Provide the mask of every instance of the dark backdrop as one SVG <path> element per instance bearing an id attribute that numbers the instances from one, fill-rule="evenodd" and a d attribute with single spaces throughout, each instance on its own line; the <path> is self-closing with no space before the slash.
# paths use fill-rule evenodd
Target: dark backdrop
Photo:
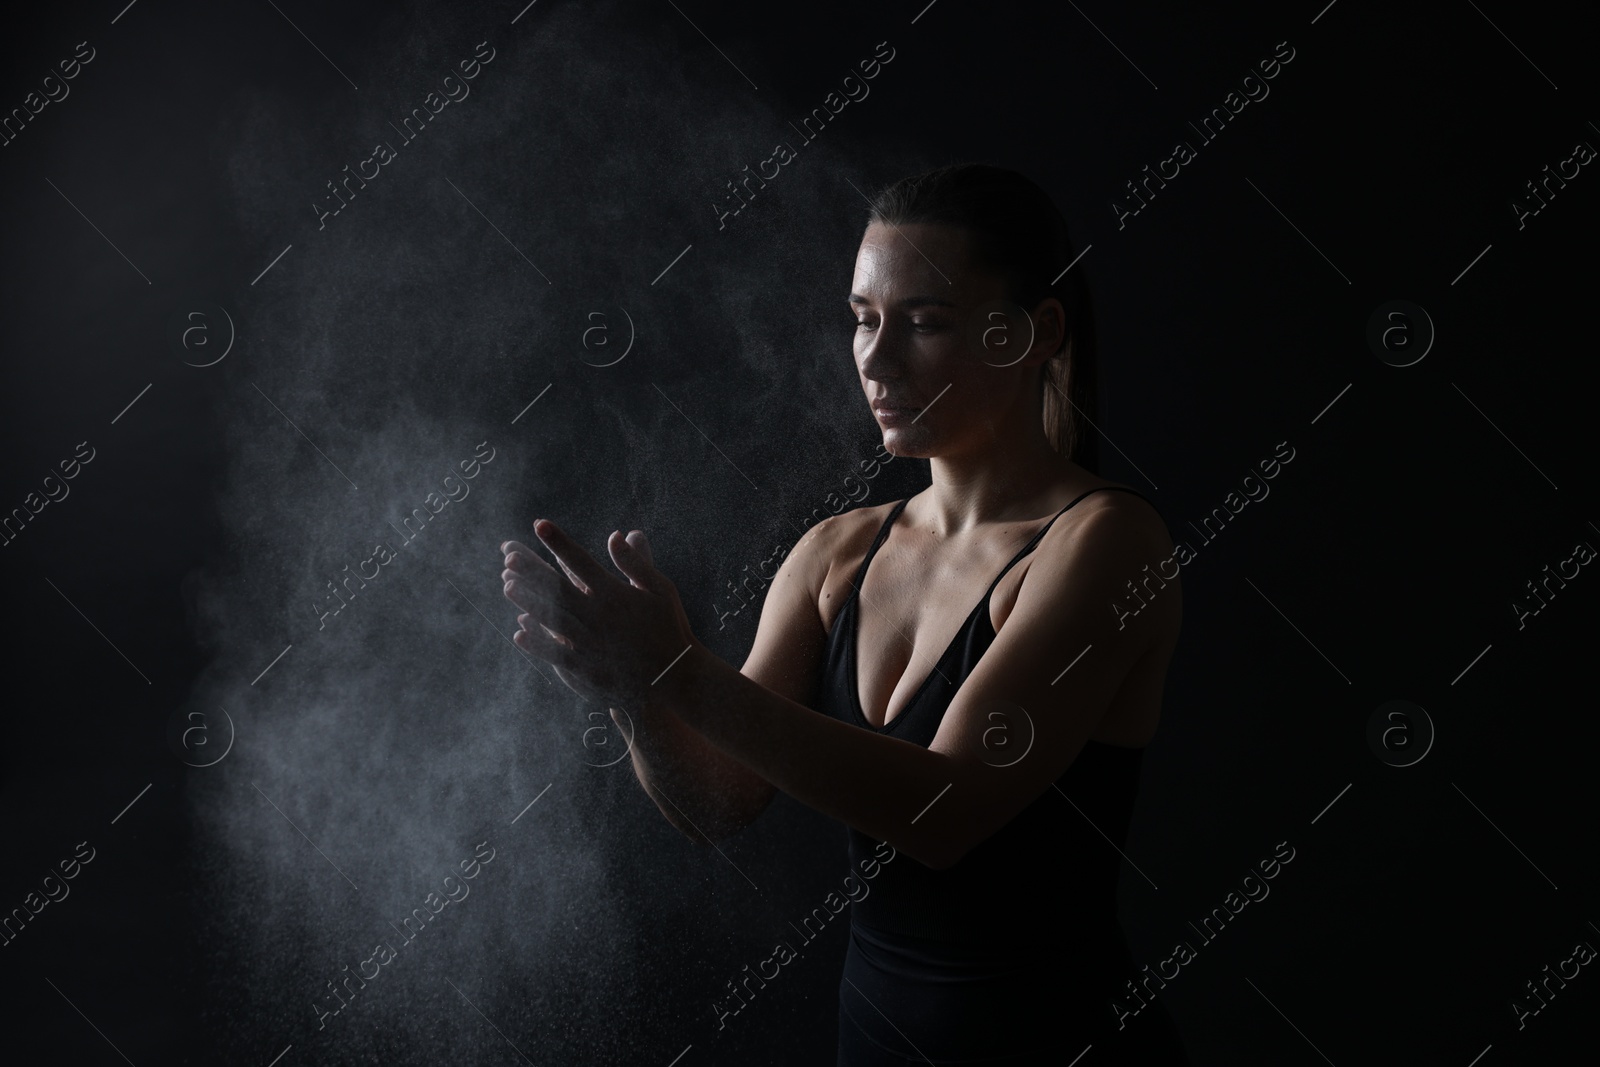
<path id="1" fill-rule="evenodd" d="M 1147 494 L 1196 556 L 1183 570 L 1187 617 L 1126 852 L 1119 906 L 1138 961 L 1155 965 L 1283 842 L 1295 859 L 1160 992 L 1197 1064 L 1542 1063 L 1589 1048 L 1599 979 L 1577 963 L 1599 941 L 1592 777 L 1594 611 L 1600 583 L 1581 562 L 1597 543 L 1589 329 L 1597 190 L 1576 144 L 1599 144 L 1589 43 L 1570 8 L 1504 4 L 1081 5 L 604 3 L 210 4 L 114 0 L 7 17 L 0 180 L 4 261 L 3 575 L 10 618 L 1 908 L 21 910 L 0 949 L 6 1048 L 67 1063 L 831 1063 L 843 920 L 720 1029 L 711 1004 L 840 881 L 843 832 L 788 798 L 719 851 L 691 847 L 659 817 L 592 713 L 513 646 L 496 545 L 548 514 L 596 545 L 613 528 L 645 528 L 705 640 L 739 664 L 756 625 L 727 595 L 835 492 L 867 486 L 870 505 L 926 485 L 926 465 L 896 460 L 869 482 L 846 481 L 878 439 L 851 367 L 845 294 L 871 188 L 938 163 L 975 158 L 1022 169 L 1057 196 L 1080 241 L 1101 324 L 1100 472 Z M 315 1006 L 474 852 L 493 859 L 336 1017 Z M 793 128 L 883 42 L 894 56 L 808 145 Z M 1197 528 L 1280 444 L 1295 457 L 1212 540 Z M 782 141 L 798 155 L 719 229 L 728 184 Z M 1293 55 L 1210 142 L 1193 130 L 1264 59 Z M 489 58 L 412 140 L 396 127 L 474 51 Z M 1182 139 L 1196 154 L 1133 215 L 1127 187 Z M 395 153 L 335 216 L 329 187 L 382 141 Z M 331 591 L 383 541 L 395 556 L 346 604 Z M 471 483 L 443 479 L 478 454 Z"/>

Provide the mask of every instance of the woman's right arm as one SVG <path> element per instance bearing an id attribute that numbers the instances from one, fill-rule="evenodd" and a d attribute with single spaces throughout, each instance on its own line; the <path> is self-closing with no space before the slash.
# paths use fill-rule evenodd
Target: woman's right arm
<path id="1" fill-rule="evenodd" d="M 765 810 L 776 790 L 771 783 L 716 747 L 671 711 L 646 707 L 633 713 L 632 764 L 641 785 L 671 824 L 698 843 L 719 843 L 744 828 Z M 800 704 L 811 706 L 824 660 L 826 640 L 817 605 L 827 572 L 836 531 L 833 517 L 810 529 L 789 553 L 766 591 L 755 640 L 740 673 L 766 688 Z M 626 734 L 630 722 L 613 712 L 613 718 Z"/>

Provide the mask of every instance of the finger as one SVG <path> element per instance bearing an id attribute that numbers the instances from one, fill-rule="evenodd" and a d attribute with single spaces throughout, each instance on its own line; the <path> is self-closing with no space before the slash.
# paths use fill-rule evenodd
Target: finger
<path id="1" fill-rule="evenodd" d="M 561 632 L 570 634 L 587 632 L 586 622 L 578 613 L 584 606 L 584 595 L 546 564 L 543 571 L 525 574 L 511 571 L 502 571 L 503 593 L 509 601 L 538 620 Z"/>
<path id="2" fill-rule="evenodd" d="M 663 575 L 653 566 L 648 553 L 648 547 L 640 531 L 632 531 L 626 539 L 617 531 L 609 538 L 607 544 L 613 561 L 636 587 L 654 592 L 661 592 Z"/>
<path id="3" fill-rule="evenodd" d="M 559 572 L 542 558 L 541 554 L 519 541 L 509 540 L 501 543 L 501 550 L 506 553 L 506 566 L 501 575 L 504 595 L 521 609 L 532 612 L 569 632 L 578 632 L 583 626 L 577 614 L 586 606 L 583 593 L 563 572 Z"/>
<path id="4" fill-rule="evenodd" d="M 520 630 L 526 631 L 535 636 L 548 636 L 553 639 L 564 648 L 575 650 L 575 644 L 569 637 L 536 620 L 530 615 L 525 613 L 518 616 L 517 620 Z"/>
<path id="5" fill-rule="evenodd" d="M 514 580 L 505 583 L 504 595 L 515 607 L 537 620 L 537 624 L 546 626 L 554 632 L 571 636 L 587 638 L 590 631 L 581 617 L 530 593 L 525 583 Z"/>
<path id="6" fill-rule="evenodd" d="M 640 530 L 634 530 L 629 532 L 626 538 L 627 543 L 641 553 L 648 564 L 654 566 L 652 551 L 644 533 Z"/>
<path id="7" fill-rule="evenodd" d="M 547 573 L 561 576 L 576 587 L 568 573 L 563 569 L 559 570 L 546 561 L 542 554 L 518 541 L 510 540 L 502 543 L 505 570 L 520 575 Z M 509 578 L 511 574 L 503 576 Z"/>
<path id="8" fill-rule="evenodd" d="M 527 627 L 518 630 L 513 636 L 512 641 L 520 649 L 570 673 L 576 674 L 577 652 L 550 635 L 548 631 L 538 624 L 533 624 L 531 628 Z"/>
<path id="9" fill-rule="evenodd" d="M 571 578 L 584 587 L 586 591 L 592 591 L 616 580 L 579 544 L 550 520 L 540 519 L 534 522 L 534 533 L 552 553 Z"/>

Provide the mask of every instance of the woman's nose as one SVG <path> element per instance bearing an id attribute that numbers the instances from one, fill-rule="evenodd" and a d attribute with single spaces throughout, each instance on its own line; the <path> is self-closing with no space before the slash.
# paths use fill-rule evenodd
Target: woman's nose
<path id="1" fill-rule="evenodd" d="M 858 364 L 861 372 L 867 378 L 877 380 L 892 380 L 900 376 L 903 362 L 900 339 L 881 325 L 873 331 L 857 349 Z"/>

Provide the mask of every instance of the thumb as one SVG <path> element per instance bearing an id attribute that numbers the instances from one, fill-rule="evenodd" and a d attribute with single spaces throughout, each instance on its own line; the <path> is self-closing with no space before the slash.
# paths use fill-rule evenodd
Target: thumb
<path id="1" fill-rule="evenodd" d="M 624 538 L 614 533 L 608 541 L 608 547 L 612 560 L 618 568 L 636 587 L 653 592 L 663 592 L 668 582 L 665 576 L 655 568 L 648 544 L 642 531 L 634 530 Z"/>
<path id="2" fill-rule="evenodd" d="M 643 531 L 633 530 L 627 535 L 626 540 L 629 546 L 634 548 L 642 554 L 645 561 L 653 567 L 653 558 L 650 547 Z"/>

